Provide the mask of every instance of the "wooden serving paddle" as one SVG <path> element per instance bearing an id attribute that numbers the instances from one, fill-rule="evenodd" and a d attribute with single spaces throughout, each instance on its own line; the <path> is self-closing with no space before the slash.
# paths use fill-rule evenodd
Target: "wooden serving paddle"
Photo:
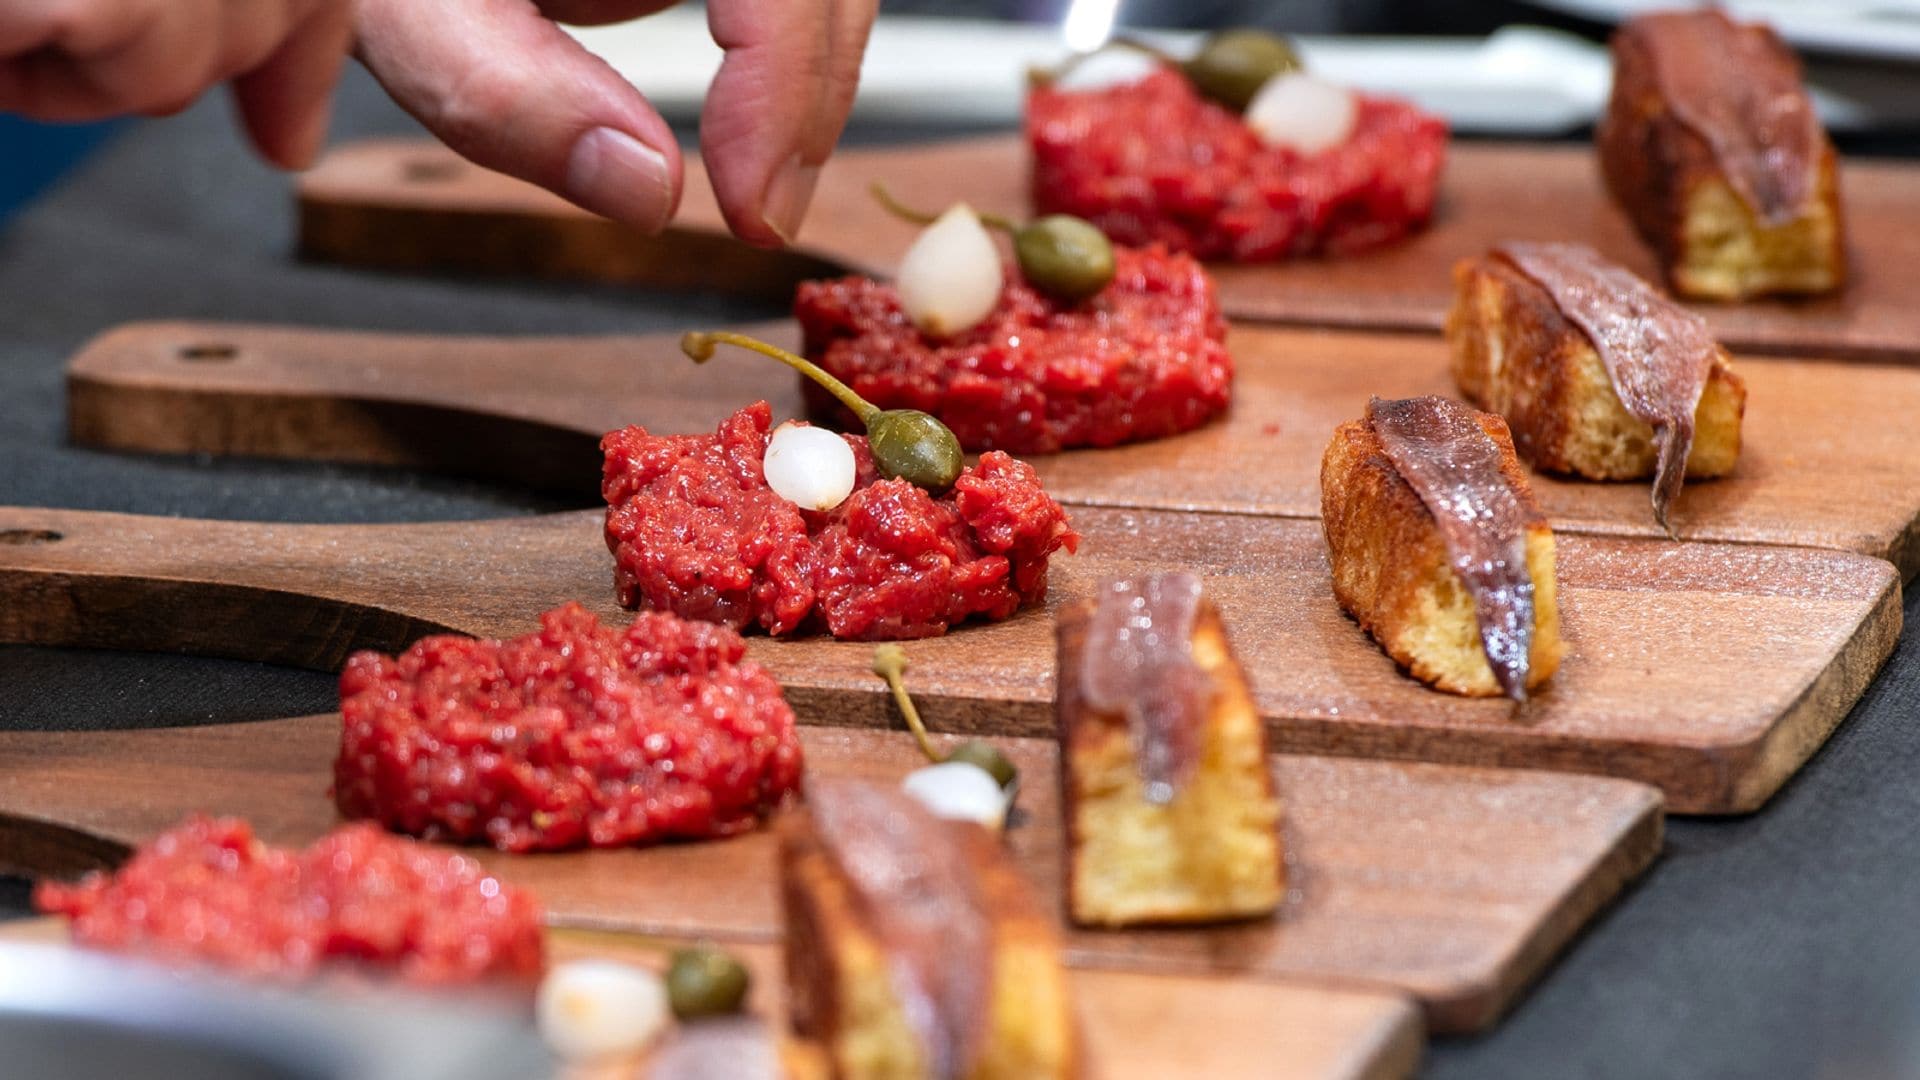
<path id="1" fill-rule="evenodd" d="M 1081 969 L 1070 972 L 1070 988 L 1086 1051 L 1101 1080 L 1157 1080 L 1184 1070 L 1204 1076 L 1259 1076 L 1285 1080 L 1394 1080 L 1414 1074 L 1424 1042 L 1419 1013 L 1404 997 L 1373 991 L 1280 981 Z M 679 942 L 618 932 L 550 929 L 547 944 L 549 964 L 602 959 L 658 970 L 664 966 L 661 949 Z M 737 943 L 728 948 L 748 969 L 753 979 L 742 1019 L 719 1022 L 763 1025 L 775 1033 L 783 1029 L 787 1005 L 777 946 Z M 0 923 L 0 943 L 63 945 L 70 941 L 65 920 L 40 918 Z M 658 1080 L 643 1061 L 639 1074 L 628 1068 L 585 1066 L 563 1073 L 560 1080 L 627 1080 L 635 1075 Z M 684 1028 L 671 1028 L 655 1051 L 665 1053 Z"/>
<path id="2" fill-rule="evenodd" d="M 361 333 L 214 323 L 149 323 L 117 327 L 86 345 L 69 364 L 69 429 L 76 442 L 113 449 L 279 457 L 403 465 L 486 477 L 599 503 L 600 435 L 633 422 L 663 433 L 711 432 L 720 419 L 759 396 L 771 400 L 777 418 L 805 414 L 795 375 L 762 359 L 725 348 L 699 368 L 680 355 L 676 336 L 516 339 Z M 1361 414 L 1370 395 L 1454 394 L 1444 343 L 1420 337 L 1241 326 L 1229 341 L 1237 364 L 1234 408 L 1227 417 L 1177 438 L 1031 458 L 1049 491 L 1064 503 L 1312 517 L 1320 515 L 1319 461 L 1334 427 Z M 1920 570 L 1920 475 L 1905 428 L 1883 417 L 1920 415 L 1920 370 L 1761 360 L 1739 366 L 1751 393 L 1739 466 L 1729 478 L 1689 483 L 1676 504 L 1676 522 L 1687 539 L 1838 548 L 1888 558 L 1908 577 Z M 1662 536 L 1649 508 L 1648 483 L 1588 483 L 1535 474 L 1534 491 L 1558 530 L 1625 536 Z M 747 327 L 755 335 L 795 345 L 790 323 Z"/>
<path id="3" fill-rule="evenodd" d="M 786 300 L 797 281 L 845 272 L 889 275 L 915 231 L 886 213 L 867 192 L 876 179 L 916 206 L 940 207 L 961 199 L 981 210 L 1028 217 L 1028 151 L 1018 135 L 842 152 L 823 170 L 803 233 L 791 251 L 767 254 L 729 240 L 705 177 L 692 157 L 676 226 L 651 239 L 574 208 L 540 189 L 469 164 L 435 143 L 387 139 L 349 144 L 332 151 L 300 184 L 300 247 L 307 257 L 394 270 L 504 273 L 696 288 Z M 1431 331 L 1439 329 L 1452 296 L 1451 264 L 1509 239 L 1583 242 L 1650 279 L 1658 279 L 1657 262 L 1608 199 L 1590 148 L 1454 141 L 1433 226 L 1402 245 L 1350 257 L 1214 267 L 1223 307 L 1235 319 L 1308 325 Z M 1841 169 L 1853 275 L 1845 293 L 1829 298 L 1696 306 L 1733 350 L 1920 364 L 1920 307 L 1910 303 L 1908 283 L 1920 265 L 1920 165 L 1850 160 Z"/>
<path id="4" fill-rule="evenodd" d="M 1900 631 L 1899 583 L 1889 563 L 1856 554 L 1758 545 L 1720 545 L 1568 535 L 1558 539 L 1558 585 L 1568 656 L 1551 683 L 1525 707 L 1434 692 L 1401 672 L 1332 600 L 1319 521 L 1079 506 L 1072 519 L 1087 539 L 1080 555 L 1053 560 L 1048 606 L 1089 596 L 1099 579 L 1176 566 L 1198 573 L 1225 616 L 1278 750 L 1538 768 L 1626 777 L 1659 786 L 1677 813 L 1738 813 L 1757 808 L 1826 739 L 1890 653 Z M 393 649 L 442 628 L 496 639 L 529 633 L 540 611 L 577 599 L 610 621 L 619 619 L 599 510 L 478 522 L 367 526 L 256 524 L 0 507 L 0 642 L 191 651 L 336 670 L 353 648 Z M 963 625 L 947 636 L 910 643 L 914 688 L 935 728 L 966 733 L 1040 735 L 1052 732 L 1052 625 L 1046 609 L 1031 608 L 1002 623 Z M 895 724 L 885 687 L 870 672 L 872 645 L 815 637 L 752 640 L 752 653 L 780 679 L 804 721 L 869 728 Z"/>
<path id="5" fill-rule="evenodd" d="M 1583 924 L 1651 861 L 1661 844 L 1660 798 L 1651 788 L 1621 781 L 1535 772 L 1277 755 L 1272 764 L 1284 808 L 1289 891 L 1279 918 L 1220 928 L 1069 932 L 1066 955 L 1075 967 L 1313 979 L 1412 994 L 1436 1030 L 1474 1030 L 1492 1023 Z M 117 732 L 0 733 L 0 863 L 38 873 L 67 873 L 102 863 L 196 811 L 245 816 L 268 843 L 305 844 L 339 822 L 328 792 L 341 724 L 337 715 L 233 725 Z M 725 841 L 561 854 L 515 855 L 471 849 L 492 871 L 536 891 L 556 924 L 751 942 L 772 942 L 780 930 L 773 835 L 762 830 Z M 999 739 L 1023 776 L 1010 848 L 1050 909 L 1060 909 L 1062 835 L 1054 744 L 1046 739 Z M 924 761 L 906 732 L 807 727 L 802 733 L 809 777 L 861 777 L 891 783 Z"/>

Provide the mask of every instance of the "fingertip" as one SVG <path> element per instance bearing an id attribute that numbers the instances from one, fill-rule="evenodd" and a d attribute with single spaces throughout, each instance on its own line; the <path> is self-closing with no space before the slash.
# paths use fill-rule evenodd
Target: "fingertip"
<path id="1" fill-rule="evenodd" d="M 581 207 L 654 235 L 663 229 L 675 212 L 681 190 L 677 161 L 628 133 L 605 125 L 587 131 L 576 140 L 568 156 L 562 195 Z"/>

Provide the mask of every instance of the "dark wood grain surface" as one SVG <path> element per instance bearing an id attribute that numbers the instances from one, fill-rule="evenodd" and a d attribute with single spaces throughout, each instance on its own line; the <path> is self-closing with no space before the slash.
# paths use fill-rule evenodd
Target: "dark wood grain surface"
<path id="1" fill-rule="evenodd" d="M 1049 606 L 1088 596 L 1100 578 L 1175 566 L 1198 572 L 1223 611 L 1278 750 L 1528 767 L 1628 777 L 1661 787 L 1675 812 L 1729 814 L 1759 807 L 1825 739 L 1886 659 L 1900 631 L 1899 583 L 1890 564 L 1860 555 L 1796 548 L 1563 535 L 1559 544 L 1559 592 L 1568 656 L 1550 685 L 1526 706 L 1440 694 L 1405 676 L 1332 601 L 1319 522 L 1311 520 L 1076 507 L 1072 520 L 1087 539 L 1081 555 L 1054 559 Z M 391 526 L 256 524 L 0 507 L 0 641 L 194 652 L 336 670 L 353 648 L 395 649 L 435 629 L 502 638 L 531 631 L 536 613 L 573 599 L 617 620 L 599 511 L 476 522 Z M 1001 623 L 965 625 L 944 637 L 911 643 L 914 686 L 934 726 L 951 731 L 1040 736 L 1052 730 L 1051 619 L 1035 607 Z M 894 723 L 883 685 L 870 673 L 871 646 L 814 636 L 754 642 L 805 721 L 877 728 Z"/>
<path id="2" fill-rule="evenodd" d="M 630 422 L 671 433 L 706 431 L 740 405 L 765 396 L 780 417 L 804 413 L 795 376 L 766 360 L 726 348 L 699 368 L 679 354 L 676 336 L 517 339 L 357 333 L 214 323 L 153 323 L 117 327 L 80 349 L 69 365 L 69 431 L 79 443 L 120 450 L 297 458 L 414 466 L 486 477 L 598 502 L 599 435 Z M 1442 341 L 1422 336 L 1242 326 L 1229 339 L 1237 367 L 1234 406 L 1226 418 L 1176 438 L 1033 458 L 1049 491 L 1067 504 L 1318 517 L 1320 459 L 1335 426 L 1361 415 L 1369 395 L 1455 394 Z M 1920 369 L 1757 359 L 1739 366 L 1750 389 L 1740 464 L 1729 478 L 1689 484 L 1676 504 L 1675 522 L 1688 539 L 1830 547 L 1890 558 L 1907 578 L 1920 570 L 1920 471 L 1908 426 L 1887 418 L 1920 415 Z M 1535 491 L 1558 531 L 1657 537 L 1645 483 L 1589 483 L 1536 474 Z M 747 327 L 758 335 L 792 344 L 797 335 L 788 324 Z"/>
<path id="3" fill-rule="evenodd" d="M 797 281 L 838 269 L 888 274 L 914 235 L 914 228 L 887 215 L 866 192 L 875 179 L 916 204 L 938 207 L 962 199 L 979 209 L 1024 216 L 1028 213 L 1026 150 L 1019 137 L 998 136 L 951 143 L 843 151 L 823 171 L 808 221 L 794 251 L 769 255 L 726 240 L 716 203 L 693 161 L 677 225 L 661 238 L 651 240 L 580 212 L 541 190 L 467 164 L 435 144 L 397 139 L 339 147 L 302 180 L 301 250 L 314 258 L 385 268 L 528 274 L 714 289 L 783 300 Z M 1406 244 L 1357 257 L 1216 268 L 1223 306 L 1235 318 L 1308 325 L 1437 331 L 1450 299 L 1450 265 L 1504 240 L 1580 240 L 1651 278 L 1658 266 L 1605 195 L 1590 147 L 1454 142 L 1434 225 Z M 1920 264 L 1920 165 L 1847 160 L 1841 173 L 1855 277 L 1837 298 L 1700 306 L 1719 337 L 1736 350 L 1920 363 L 1920 309 L 1909 301 L 1911 268 Z"/>
<path id="4" fill-rule="evenodd" d="M 1069 933 L 1067 955 L 1076 966 L 1266 977 L 1289 976 L 1383 988 L 1417 997 L 1437 1030 L 1472 1030 L 1492 1022 L 1580 926 L 1646 866 L 1661 846 L 1660 798 L 1651 788 L 1626 782 L 1542 773 L 1279 755 L 1272 760 L 1286 815 L 1289 893 L 1278 919 L 1223 928 Z M 34 872 L 73 872 L 150 837 L 194 810 L 243 815 L 269 843 L 305 844 L 339 821 L 327 793 L 340 733 L 337 715 L 252 724 L 112 733 L 0 733 L 0 861 Z M 536 891 L 557 924 L 757 942 L 774 941 L 779 925 L 773 836 L 764 830 L 728 841 L 553 855 L 475 854 L 497 872 Z M 1009 844 L 1048 905 L 1060 905 L 1061 838 L 1052 743 L 1042 739 L 1001 740 L 1026 778 Z M 802 731 L 810 777 L 859 776 L 890 782 L 924 761 L 906 733 L 812 728 Z"/>

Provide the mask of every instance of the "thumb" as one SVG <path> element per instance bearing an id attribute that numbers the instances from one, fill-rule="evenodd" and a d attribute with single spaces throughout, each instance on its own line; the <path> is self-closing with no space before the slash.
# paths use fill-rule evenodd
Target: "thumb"
<path id="1" fill-rule="evenodd" d="M 670 128 L 630 83 L 575 42 L 525 0 L 361 0 L 357 15 L 358 56 L 398 103 L 456 151 L 476 163 L 540 185 L 589 210 L 653 233 L 663 228 L 676 209 L 681 183 L 681 159 Z"/>

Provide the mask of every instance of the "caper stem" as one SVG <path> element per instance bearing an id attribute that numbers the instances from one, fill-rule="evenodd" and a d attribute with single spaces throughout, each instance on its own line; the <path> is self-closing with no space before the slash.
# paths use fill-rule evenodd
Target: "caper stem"
<path id="1" fill-rule="evenodd" d="M 931 225 L 940 215 L 909 207 L 895 199 L 881 181 L 872 181 L 869 186 L 870 193 L 889 213 L 915 224 Z M 1010 235 L 1020 231 L 1021 226 L 998 214 L 975 211 L 975 215 L 984 225 L 1002 230 Z"/>
<path id="2" fill-rule="evenodd" d="M 909 664 L 904 648 L 888 642 L 876 648 L 872 665 L 872 671 L 888 683 L 897 706 L 906 720 L 923 753 L 931 762 L 938 763 L 945 760 L 934 748 L 916 707 L 904 685 L 903 674 Z"/>
<path id="3" fill-rule="evenodd" d="M 1180 60 L 1161 49 L 1143 40 L 1118 34 L 1095 48 L 1075 53 L 1053 68 L 1031 68 L 1028 74 L 1030 84 L 1037 86 L 1048 86 L 1070 74 L 1088 60 L 1111 49 L 1124 49 L 1144 54 L 1162 63 L 1178 65 Z"/>
<path id="4" fill-rule="evenodd" d="M 716 344 L 731 344 L 775 359 L 799 371 L 824 388 L 855 414 L 863 424 L 867 424 L 882 411 L 864 399 L 844 383 L 807 359 L 789 351 L 740 333 L 729 331 L 691 332 L 684 334 L 681 340 L 681 351 L 697 363 L 703 363 L 712 358 Z"/>

